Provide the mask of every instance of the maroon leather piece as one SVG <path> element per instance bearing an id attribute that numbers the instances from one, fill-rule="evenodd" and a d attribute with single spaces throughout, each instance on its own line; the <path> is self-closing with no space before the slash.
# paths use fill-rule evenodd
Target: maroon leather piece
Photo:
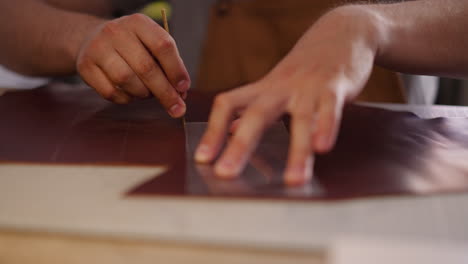
<path id="1" fill-rule="evenodd" d="M 186 102 L 187 107 L 187 111 L 185 117 L 186 122 L 207 122 L 210 114 L 213 100 L 214 100 L 215 94 L 209 93 L 190 92 Z"/>
<path id="2" fill-rule="evenodd" d="M 83 86 L 69 86 L 61 84 L 50 85 L 50 86 L 31 91 L 8 93 L 0 98 L 0 118 L 1 122 L 0 137 L 0 162 L 66 163 L 89 164 L 156 165 L 184 164 L 185 142 L 182 120 L 171 119 L 154 99 L 143 100 L 126 105 L 118 105 L 108 102 L 101 98 L 92 90 Z"/>
<path id="3" fill-rule="evenodd" d="M 398 194 L 426 194 L 468 190 L 468 118 L 450 118 L 422 119 L 411 113 L 391 111 L 360 106 L 348 106 L 345 110 L 341 129 L 336 146 L 331 153 L 316 158 L 315 175 L 324 191 L 323 198 L 347 198 L 359 196 Z"/>
<path id="4" fill-rule="evenodd" d="M 179 183 L 186 185 L 184 192 L 172 192 L 172 195 L 187 195 L 207 197 L 287 199 L 302 200 L 334 200 L 386 195 L 424 195 L 442 193 L 463 192 L 468 190 L 468 118 L 450 118 L 422 119 L 409 112 L 400 112 L 355 105 L 350 105 L 345 108 L 341 127 L 336 146 L 329 154 L 316 156 L 314 179 L 311 183 L 311 188 L 289 188 L 277 180 L 265 181 L 266 175 L 260 175 L 262 170 L 257 170 L 258 178 L 252 179 L 252 173 L 245 173 L 238 179 L 226 183 L 213 177 L 210 165 L 188 165 L 189 177 L 194 169 L 200 171 L 197 180 L 193 184 L 193 176 L 184 181 L 180 176 Z M 131 191 L 130 195 L 151 195 L 168 194 L 167 190 L 163 190 L 155 178 Z M 263 151 L 258 152 L 253 156 L 257 161 L 271 156 L 271 147 L 276 142 L 269 142 Z M 189 114 L 196 112 L 189 109 L 188 120 L 207 121 L 202 115 Z M 263 170 L 269 171 L 268 164 L 263 164 Z M 286 160 L 275 158 L 275 162 L 283 162 Z M 204 106 L 196 110 L 205 111 Z M 194 97 L 195 102 L 201 98 Z M 251 164 L 256 162 L 252 159 Z"/>
<path id="5" fill-rule="evenodd" d="M 0 98 L 0 162 L 84 164 L 149 165 L 163 165 L 168 167 L 167 173 L 133 189 L 129 195 L 226 196 L 210 189 L 217 186 L 229 186 L 229 182 L 211 182 L 204 192 L 191 192 L 187 180 L 186 140 L 182 120 L 171 119 L 154 99 L 142 100 L 123 106 L 111 104 L 100 98 L 93 90 L 79 86 L 52 85 L 32 91 L 8 93 Z M 455 119 L 442 118 L 426 120 L 409 113 L 383 110 L 368 107 L 351 105 L 345 109 L 341 129 L 335 149 L 327 155 L 318 156 L 316 160 L 314 185 L 321 191 L 291 196 L 283 195 L 286 186 L 274 181 L 263 185 L 250 186 L 248 195 L 242 192 L 232 194 L 228 197 L 251 198 L 267 198 L 319 200 L 326 199 L 341 199 L 381 195 L 406 194 L 426 194 L 468 191 L 468 120 L 463 118 Z M 212 98 L 191 92 L 187 103 L 188 107 L 187 122 L 207 120 Z M 260 167 L 268 168 L 268 164 L 262 163 Z"/>

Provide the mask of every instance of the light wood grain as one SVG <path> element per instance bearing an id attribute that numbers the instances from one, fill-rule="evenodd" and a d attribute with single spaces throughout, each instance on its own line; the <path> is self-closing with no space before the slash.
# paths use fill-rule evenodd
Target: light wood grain
<path id="1" fill-rule="evenodd" d="M 325 263 L 323 255 L 316 252 L 309 253 L 286 251 L 273 251 L 243 248 L 230 248 L 199 246 L 143 241 L 117 240 L 41 234 L 35 233 L 24 233 L 8 231 L 0 231 L 0 263 L 42 264 L 59 263 L 79 264 L 84 263 L 116 264 L 123 263 L 171 263 L 175 264 L 182 263 L 202 264 L 211 263 L 254 263 L 258 264 L 265 263 L 271 264 L 292 263 L 301 263 L 314 264 Z"/>

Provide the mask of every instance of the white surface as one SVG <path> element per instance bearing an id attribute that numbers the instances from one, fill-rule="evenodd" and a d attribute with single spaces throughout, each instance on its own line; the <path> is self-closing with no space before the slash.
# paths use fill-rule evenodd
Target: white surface
<path id="1" fill-rule="evenodd" d="M 304 249 L 324 247 L 337 237 L 355 235 L 371 235 L 383 237 L 411 238 L 426 239 L 430 241 L 468 241 L 468 229 L 466 223 L 468 216 L 468 195 L 457 195 L 438 197 L 367 199 L 335 203 L 244 201 L 189 199 L 137 198 L 128 198 L 123 195 L 126 191 L 157 174 L 159 169 L 137 168 L 55 167 L 14 165 L 0 165 L 0 227 L 53 232 L 62 232 L 142 238 L 196 241 L 207 243 L 239 244 L 263 247 L 274 247 Z"/>
<path id="2" fill-rule="evenodd" d="M 0 164 L 0 228 L 43 231 L 144 238 L 163 240 L 179 240 L 217 244 L 305 249 L 325 247 L 337 238 L 345 236 L 369 236 L 382 238 L 413 239 L 435 242 L 446 241 L 457 242 L 468 242 L 468 194 L 463 194 L 423 197 L 397 197 L 362 199 L 340 202 L 294 202 L 173 198 L 125 197 L 124 193 L 135 186 L 161 172 L 161 168 L 85 167 Z M 447 107 L 447 114 L 460 117 L 463 112 Z M 431 116 L 432 112 L 417 107 L 412 110 Z M 395 108 L 409 108 L 404 106 L 384 105 Z"/>
<path id="3" fill-rule="evenodd" d="M 36 88 L 45 84 L 49 82 L 49 79 L 45 78 L 41 78 L 29 77 L 21 75 L 10 70 L 1 65 L 0 66 L 0 88 L 17 89 L 31 89 Z"/>
<path id="4" fill-rule="evenodd" d="M 410 104 L 416 104 L 431 105 L 435 102 L 438 90 L 439 82 L 439 78 L 434 76 L 410 75 L 403 74 L 404 85 L 405 83 L 407 102 Z"/>
<path id="5" fill-rule="evenodd" d="M 468 107 L 451 106 L 441 105 L 435 105 L 431 106 L 419 105 L 394 104 L 369 103 L 358 103 L 361 105 L 367 106 L 371 106 L 385 109 L 399 111 L 408 111 L 413 113 L 422 118 L 436 118 L 440 117 L 461 118 L 468 118 Z"/>
<path id="6" fill-rule="evenodd" d="M 412 240 L 401 241 L 393 240 L 365 239 L 348 238 L 335 242 L 329 250 L 329 264 L 373 264 L 377 263 L 382 264 L 440 264 L 444 263 L 457 264 L 464 264 L 468 263 L 468 244 L 433 243 L 422 241 L 410 241 Z"/>

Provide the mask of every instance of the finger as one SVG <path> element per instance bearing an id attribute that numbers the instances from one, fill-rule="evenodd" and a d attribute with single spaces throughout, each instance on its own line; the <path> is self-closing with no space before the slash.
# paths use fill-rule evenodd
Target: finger
<path id="1" fill-rule="evenodd" d="M 243 112 L 246 109 L 242 109 L 236 112 L 236 117 L 234 121 L 232 121 L 229 129 L 229 133 L 231 134 L 235 133 L 235 132 L 238 128 L 242 118 Z M 279 120 L 281 118 L 280 116 Z"/>
<path id="2" fill-rule="evenodd" d="M 113 38 L 113 46 L 121 58 L 128 64 L 132 71 L 136 74 L 137 78 L 132 79 L 133 83 L 129 88 L 132 92 L 137 94 L 141 97 L 149 95 L 148 88 L 152 91 L 158 89 L 157 82 L 160 80 L 152 80 L 157 77 L 160 79 L 162 72 L 157 63 L 134 33 L 122 30 L 119 34 L 115 34 Z M 145 83 L 149 85 L 155 85 L 155 87 L 150 87 L 146 88 L 145 84 L 140 80 L 146 80 Z"/>
<path id="3" fill-rule="evenodd" d="M 195 154 L 195 160 L 198 162 L 210 162 L 216 157 L 220 150 L 227 134 L 230 122 L 232 121 L 235 111 L 240 108 L 245 107 L 255 96 L 256 91 L 255 91 L 254 87 L 248 86 L 231 91 L 223 93 L 217 96 L 214 101 L 210 115 L 208 125 Z"/>
<path id="4" fill-rule="evenodd" d="M 116 45 L 119 53 L 124 56 L 126 60 L 131 66 L 131 71 L 136 73 L 139 79 L 151 92 L 159 101 L 172 117 L 177 118 L 183 116 L 186 110 L 186 106 L 181 97 L 169 82 L 159 66 L 150 55 L 136 37 L 127 36 L 128 47 L 121 43 Z M 124 42 L 123 38 L 120 42 Z"/>
<path id="5" fill-rule="evenodd" d="M 313 129 L 314 115 L 315 114 L 312 107 L 299 109 L 292 113 L 291 130 L 291 141 L 289 151 L 288 162 L 285 177 L 285 182 L 290 185 L 301 185 L 308 181 L 312 176 L 312 168 L 313 160 L 311 138 Z"/>
<path id="6" fill-rule="evenodd" d="M 231 139 L 225 151 L 215 166 L 215 171 L 218 176 L 225 178 L 232 178 L 240 174 L 240 173 L 245 167 L 249 158 L 257 147 L 263 133 L 267 127 L 277 119 L 283 112 L 279 100 L 273 97 L 274 98 L 263 98 L 255 101 L 251 106 L 247 108 L 236 132 Z"/>
<path id="7" fill-rule="evenodd" d="M 160 68 L 148 55 L 147 61 L 143 58 L 139 66 L 133 65 L 136 61 L 132 60 L 132 64 L 134 67 L 139 67 L 136 71 L 139 79 L 151 92 L 159 101 L 172 117 L 177 118 L 183 116 L 186 110 L 186 105 L 180 96 L 168 81 Z M 129 76 L 134 73 L 134 72 L 119 55 L 120 60 L 114 57 L 108 58 L 105 64 L 109 64 L 115 61 L 115 71 L 109 71 L 111 81 L 113 78 L 115 82 L 121 82 L 120 86 L 127 85 L 129 84 Z M 128 67 L 124 69 L 122 65 L 124 62 Z M 145 64 L 146 66 L 140 66 Z"/>
<path id="8" fill-rule="evenodd" d="M 236 131 L 238 127 L 242 116 L 245 110 L 245 108 L 240 108 L 242 109 L 238 109 L 235 113 L 235 117 L 231 124 L 229 129 L 229 133 L 232 134 Z"/>
<path id="9" fill-rule="evenodd" d="M 316 129 L 314 133 L 312 145 L 314 146 L 314 152 L 324 153 L 330 151 L 334 145 L 336 140 L 340 125 L 342 112 L 344 101 L 344 96 L 334 92 L 333 92 L 323 94 L 321 97 L 318 109 L 316 125 Z"/>
<path id="10" fill-rule="evenodd" d="M 134 75 L 127 83 L 120 87 L 123 90 L 129 94 L 135 97 L 141 98 L 145 98 L 149 97 L 151 93 L 150 92 L 142 82 L 137 75 Z"/>
<path id="11" fill-rule="evenodd" d="M 88 65 L 79 67 L 80 74 L 82 78 L 87 84 L 93 88 L 104 98 L 115 103 L 121 104 L 125 104 L 131 101 L 129 96 L 124 92 L 116 88 L 113 84 L 97 65 L 90 64 Z"/>
<path id="12" fill-rule="evenodd" d="M 147 59 L 142 61 L 134 60 L 141 64 L 140 67 L 144 69 L 145 74 L 137 76 L 143 83 L 160 102 L 170 115 L 175 118 L 183 116 L 186 110 L 186 106 L 182 99 L 176 91 L 168 81 L 165 75 L 159 66 L 151 59 Z M 108 68 L 114 70 L 110 71 L 103 70 L 108 73 L 110 78 L 114 82 L 118 82 L 120 86 L 125 86 L 122 84 L 129 82 L 135 72 L 120 55 L 116 50 L 115 54 L 107 52 L 103 52 L 101 56 L 106 56 L 97 59 L 99 65 L 104 69 Z M 142 46 L 140 41 L 133 35 L 128 33 L 128 30 L 124 29 L 117 23 L 107 23 L 105 29 L 107 33 L 113 41 L 112 45 L 117 46 L 122 49 L 123 45 L 116 45 L 116 43 L 129 42 L 125 49 L 120 52 L 129 56 L 131 54 L 142 54 L 144 48 L 137 49 Z M 128 68 L 122 67 L 123 61 Z M 138 15 L 135 17 L 140 17 L 143 15 Z M 131 47 L 135 48 L 133 51 Z M 137 52 L 133 52 L 135 49 Z"/>
<path id="13" fill-rule="evenodd" d="M 177 118 L 181 117 L 185 114 L 186 110 L 186 105 L 181 97 L 168 81 L 159 66 L 155 64 L 149 79 L 147 78 L 148 76 L 140 78 L 143 82 L 150 90 L 154 96 L 158 98 L 159 101 L 172 117 Z"/>
<path id="14" fill-rule="evenodd" d="M 191 84 L 190 78 L 182 59 L 179 54 L 177 46 L 174 40 L 168 32 L 167 32 L 155 22 L 149 18 L 143 15 L 135 15 L 134 31 L 145 47 L 149 49 L 152 54 L 158 61 L 172 86 L 179 92 L 184 92 L 188 90 Z"/>
<path id="15" fill-rule="evenodd" d="M 99 67 L 106 75 L 113 84 L 129 94 L 138 97 L 143 97 L 148 95 L 146 89 L 142 89 L 141 85 L 138 78 L 130 67 L 122 57 L 114 50 L 107 52 L 96 58 L 96 63 Z"/>

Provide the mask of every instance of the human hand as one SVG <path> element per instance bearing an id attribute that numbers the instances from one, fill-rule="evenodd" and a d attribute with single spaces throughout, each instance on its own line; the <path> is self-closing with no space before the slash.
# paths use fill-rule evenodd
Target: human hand
<path id="1" fill-rule="evenodd" d="M 82 78 L 103 97 L 116 103 L 123 104 L 128 103 L 132 97 L 145 98 L 153 94 L 160 102 L 172 117 L 180 117 L 185 114 L 186 106 L 183 100 L 190 86 L 190 77 L 179 54 L 174 40 L 165 30 L 147 16 L 140 14 L 135 14 L 106 22 L 96 27 L 87 37 L 79 51 L 76 62 L 77 69 Z"/>
<path id="2" fill-rule="evenodd" d="M 284 179 L 287 184 L 298 185 L 305 183 L 313 175 L 313 154 L 327 152 L 333 147 L 339 127 L 344 103 L 356 97 L 362 89 L 370 75 L 376 51 L 375 30 L 369 21 L 371 16 L 353 7 L 346 7 L 335 10 L 321 18 L 302 38 L 288 55 L 266 76 L 258 82 L 218 95 L 215 99 L 207 129 L 196 152 L 195 159 L 199 162 L 212 162 L 221 150 L 222 145 L 231 126 L 236 112 L 243 111 L 240 119 L 236 121 L 235 130 L 226 148 L 215 165 L 215 172 L 220 177 L 228 179 L 235 177 L 243 170 L 250 156 L 257 146 L 262 134 L 268 127 L 285 113 L 291 114 L 291 137 L 288 161 Z"/>

